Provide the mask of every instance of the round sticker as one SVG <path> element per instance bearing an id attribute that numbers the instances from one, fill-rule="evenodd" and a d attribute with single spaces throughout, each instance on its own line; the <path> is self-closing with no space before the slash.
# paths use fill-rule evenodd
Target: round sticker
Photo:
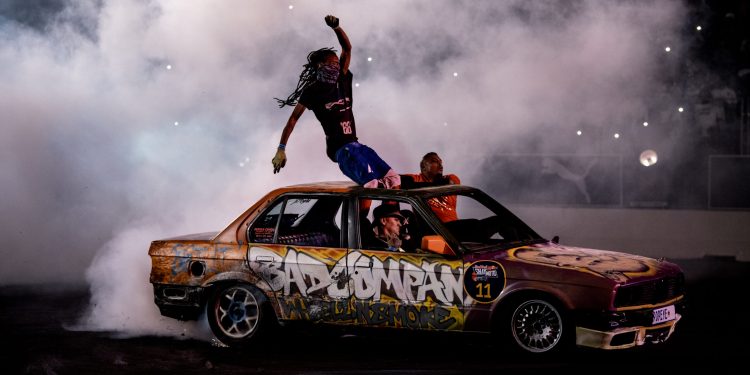
<path id="1" fill-rule="evenodd" d="M 478 261 L 467 267 L 464 279 L 464 288 L 467 294 L 479 303 L 489 303 L 495 300 L 503 289 L 505 285 L 505 273 L 500 263 L 493 261 Z"/>

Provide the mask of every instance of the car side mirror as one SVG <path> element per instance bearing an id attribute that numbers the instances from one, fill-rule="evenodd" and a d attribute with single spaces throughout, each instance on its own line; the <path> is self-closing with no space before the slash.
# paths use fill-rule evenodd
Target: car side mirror
<path id="1" fill-rule="evenodd" d="M 445 240 L 442 236 L 438 235 L 428 235 L 422 237 L 421 244 L 421 249 L 437 254 L 455 256 L 455 252 Z"/>

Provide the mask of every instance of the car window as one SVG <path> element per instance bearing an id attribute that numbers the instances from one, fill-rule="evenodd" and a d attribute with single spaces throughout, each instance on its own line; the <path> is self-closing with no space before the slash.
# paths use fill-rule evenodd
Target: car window
<path id="1" fill-rule="evenodd" d="M 471 194 L 458 194 L 456 207 L 457 219 L 444 223 L 445 227 L 460 243 L 470 249 L 475 248 L 480 248 L 490 245 L 542 239 L 533 230 L 497 202 L 486 196 Z"/>
<path id="2" fill-rule="evenodd" d="M 258 218 L 251 229 L 249 242 L 271 243 L 301 246 L 334 247 L 341 247 L 341 220 L 343 201 L 341 197 L 331 196 L 307 196 L 303 197 L 288 197 L 279 202 Z"/>
<path id="3" fill-rule="evenodd" d="M 369 250 L 398 251 L 413 253 L 421 253 L 421 238 L 426 235 L 434 235 L 435 231 L 427 225 L 425 220 L 408 201 L 362 198 L 360 202 L 360 240 L 361 248 Z M 392 207 L 386 211 L 399 222 L 398 233 L 396 236 L 395 222 L 389 223 L 387 217 L 383 223 L 374 215 L 382 210 L 380 205 L 388 205 Z"/>
<path id="4" fill-rule="evenodd" d="M 248 242 L 253 243 L 273 243 L 277 223 L 280 215 L 284 200 L 280 200 L 273 205 L 253 223 L 253 225 L 250 229 L 248 235 Z"/>
<path id="5" fill-rule="evenodd" d="M 295 228 L 299 227 L 306 215 L 318 201 L 317 199 L 305 198 L 297 198 L 293 199 L 288 199 L 285 206 L 284 211 L 285 216 L 294 217 L 294 219 L 290 226 L 284 223 L 280 226 L 280 230 L 283 228 Z"/>

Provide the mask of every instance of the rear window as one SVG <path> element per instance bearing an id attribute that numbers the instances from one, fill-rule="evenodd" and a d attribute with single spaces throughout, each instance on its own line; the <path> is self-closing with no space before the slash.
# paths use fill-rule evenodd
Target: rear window
<path id="1" fill-rule="evenodd" d="M 267 243 L 303 246 L 332 247 L 341 247 L 341 226 L 343 211 L 343 198 L 335 196 L 306 196 L 302 197 L 287 197 L 278 201 L 258 217 L 249 230 L 248 237 L 248 243 Z"/>

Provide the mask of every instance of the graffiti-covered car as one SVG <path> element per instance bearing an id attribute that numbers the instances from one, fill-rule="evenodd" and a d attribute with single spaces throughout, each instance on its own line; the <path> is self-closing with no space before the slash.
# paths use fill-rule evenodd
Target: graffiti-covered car
<path id="1" fill-rule="evenodd" d="M 678 264 L 625 253 L 566 246 L 545 239 L 490 196 L 475 187 L 453 185 L 405 190 L 367 189 L 343 181 L 283 187 L 269 193 L 221 231 L 152 241 L 149 252 L 152 262 L 150 281 L 153 285 L 155 301 L 162 315 L 182 320 L 199 319 L 204 313 L 215 336 L 226 345 L 241 345 L 258 339 L 267 329 L 295 321 L 363 327 L 383 327 L 413 330 L 486 332 L 524 352 L 545 353 L 578 346 L 605 349 L 621 349 L 666 341 L 673 333 L 685 310 L 684 276 Z M 377 212 L 388 212 L 398 223 L 398 246 L 375 240 L 385 220 Z M 455 215 L 436 215 L 436 210 L 455 210 Z M 438 217 L 458 217 L 445 223 Z"/>

